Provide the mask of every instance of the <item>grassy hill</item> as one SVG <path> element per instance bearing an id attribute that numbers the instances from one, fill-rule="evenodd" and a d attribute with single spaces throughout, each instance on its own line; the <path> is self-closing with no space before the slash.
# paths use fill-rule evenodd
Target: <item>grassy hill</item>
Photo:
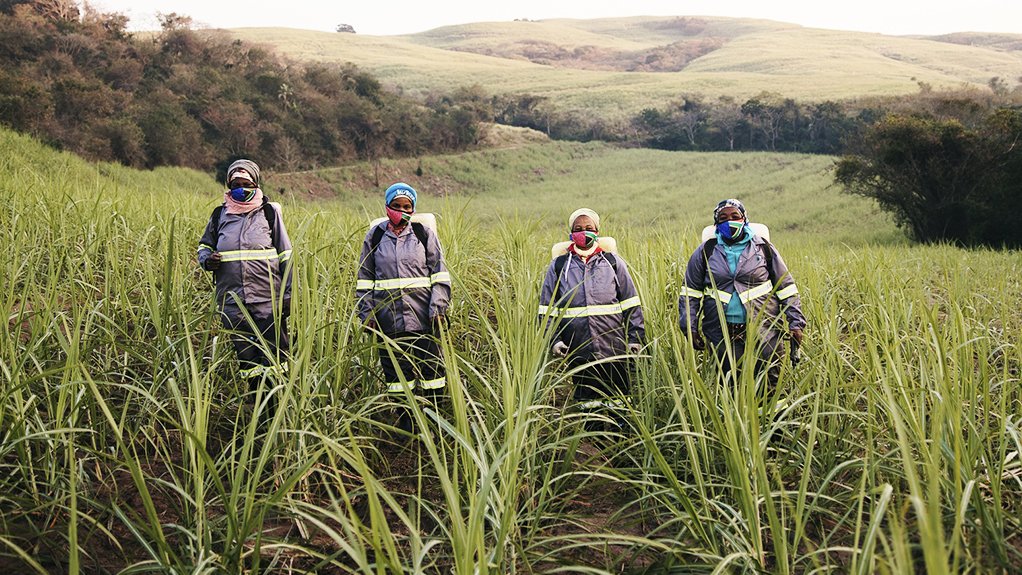
<path id="1" fill-rule="evenodd" d="M 1016 48 L 1022 35 L 958 35 L 934 39 L 808 28 L 773 21 L 711 17 L 635 17 L 618 19 L 497 22 L 450 26 L 405 36 L 370 36 L 268 28 L 235 29 L 227 32 L 241 40 L 267 43 L 288 56 L 300 59 L 354 63 L 373 72 L 386 83 L 412 93 L 448 90 L 456 86 L 480 84 L 493 93 L 528 93 L 549 96 L 558 107 L 592 109 L 612 119 L 687 94 L 701 94 L 711 98 L 722 95 L 745 98 L 766 90 L 805 101 L 912 93 L 924 82 L 936 88 L 986 85 L 993 76 L 1015 80 L 1022 69 L 1022 52 Z"/>
<path id="2" fill-rule="evenodd" d="M 386 344 L 352 322 L 357 259 L 369 218 L 380 214 L 382 187 L 371 183 L 375 170 L 364 165 L 307 174 L 266 174 L 268 191 L 283 202 L 285 222 L 294 244 L 293 351 L 286 377 L 251 397 L 212 305 L 211 277 L 195 267 L 196 240 L 223 191 L 209 175 L 179 168 L 142 172 L 56 152 L 27 137 L 0 130 L 0 243 L 11 254 L 0 265 L 0 303 L 8 322 L 0 334 L 0 573 L 215 572 L 375 573 L 704 572 L 1018 572 L 1022 565 L 1022 484 L 1019 369 L 1022 363 L 1019 253 L 907 245 L 870 203 L 830 188 L 827 157 L 771 154 L 697 154 L 618 149 L 599 144 L 537 143 L 423 160 L 421 178 L 412 162 L 384 162 L 381 178 L 410 180 L 421 190 L 420 209 L 436 213 L 453 286 L 449 322 L 442 335 L 451 400 L 435 408 L 407 395 L 385 394 L 376 357 Z M 798 284 L 809 325 L 801 365 L 783 364 L 779 386 L 758 400 L 751 369 L 736 381 L 718 379 L 712 357 L 693 352 L 677 325 L 679 278 L 713 203 L 727 195 L 745 199 L 753 219 L 767 223 Z M 571 399 L 570 367 L 548 354 L 550 342 L 537 321 L 539 283 L 571 210 L 585 204 L 603 213 L 603 232 L 614 235 L 641 296 L 647 339 L 619 430 L 594 431 Z M 262 437 L 257 411 L 271 386 L 281 406 Z M 390 423 L 396 407 L 414 410 L 417 433 L 400 433 Z M 312 177 L 329 197 L 300 201 Z"/>

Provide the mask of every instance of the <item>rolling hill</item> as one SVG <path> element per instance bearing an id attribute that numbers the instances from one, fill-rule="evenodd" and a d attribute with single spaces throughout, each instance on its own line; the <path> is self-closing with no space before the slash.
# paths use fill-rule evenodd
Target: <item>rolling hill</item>
<path id="1" fill-rule="evenodd" d="M 353 63 L 372 72 L 385 83 L 414 96 L 478 83 L 492 93 L 526 93 L 548 97 L 562 108 L 592 110 L 609 118 L 620 117 L 683 95 L 748 97 L 766 91 L 808 102 L 916 92 L 922 83 L 937 88 L 981 87 L 997 76 L 1013 84 L 1022 74 L 1022 35 L 962 33 L 937 37 L 906 37 L 811 28 L 765 20 L 710 17 L 634 17 L 587 20 L 564 19 L 481 23 L 444 27 L 405 36 L 372 36 L 274 28 L 237 28 L 226 32 L 243 41 L 267 44 L 286 56 L 301 60 Z"/>

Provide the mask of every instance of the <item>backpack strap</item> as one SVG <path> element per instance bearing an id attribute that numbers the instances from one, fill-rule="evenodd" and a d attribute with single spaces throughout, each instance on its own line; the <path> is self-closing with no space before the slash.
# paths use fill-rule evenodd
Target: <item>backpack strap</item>
<path id="1" fill-rule="evenodd" d="M 557 279 L 551 299 L 552 301 L 556 299 L 561 275 L 568 259 L 570 255 L 568 252 L 555 258 L 553 263 L 555 274 Z M 618 271 L 618 262 L 617 258 L 614 254 L 607 252 L 601 252 L 610 264 L 616 275 Z"/>
<path id="2" fill-rule="evenodd" d="M 276 245 L 276 216 L 274 208 L 269 201 L 268 202 L 264 195 L 262 207 L 263 214 L 267 221 L 270 233 L 271 245 Z"/>
<path id="3" fill-rule="evenodd" d="M 765 245 L 763 253 L 766 263 L 769 278 L 771 282 L 772 286 L 776 287 L 777 279 L 775 277 L 773 269 L 773 253 L 774 249 L 771 243 L 763 237 Z M 709 268 L 708 260 L 717 244 L 717 239 L 714 237 L 704 242 L 702 250 L 703 252 L 704 272 Z"/>
<path id="4" fill-rule="evenodd" d="M 424 224 L 417 222 L 411 222 L 412 230 L 414 234 L 424 248 L 428 245 L 428 237 Z M 375 251 L 378 247 L 387 229 L 383 227 L 376 227 L 370 242 L 371 251 Z"/>

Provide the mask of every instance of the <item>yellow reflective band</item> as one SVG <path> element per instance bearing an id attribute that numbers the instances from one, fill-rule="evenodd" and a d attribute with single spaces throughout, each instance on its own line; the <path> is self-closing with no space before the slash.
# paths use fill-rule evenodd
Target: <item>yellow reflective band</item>
<path id="1" fill-rule="evenodd" d="M 772 289 L 773 285 L 769 281 L 760 284 L 756 286 L 738 294 L 740 299 L 743 304 L 747 304 L 751 301 L 763 296 L 768 295 Z"/>
<path id="2" fill-rule="evenodd" d="M 375 281 L 375 289 L 380 290 L 392 290 L 416 288 L 426 288 L 430 287 L 430 283 L 429 278 L 421 277 L 416 278 L 399 278 L 380 280 Z"/>
<path id="3" fill-rule="evenodd" d="M 420 389 L 440 389 L 446 387 L 446 381 L 445 376 L 437 379 L 421 381 L 419 385 Z"/>
<path id="4" fill-rule="evenodd" d="M 291 257 L 292 253 L 292 250 L 285 250 L 284 252 L 280 252 L 279 256 L 278 256 L 281 262 L 287 261 Z"/>
<path id="5" fill-rule="evenodd" d="M 709 289 L 705 291 L 705 296 L 714 299 L 716 299 L 726 306 L 729 303 L 731 298 L 731 294 L 723 291 L 713 289 Z"/>
<path id="6" fill-rule="evenodd" d="M 261 366 L 257 366 L 252 368 L 239 370 L 239 376 L 243 378 L 248 379 L 260 374 L 263 368 Z"/>
<path id="7" fill-rule="evenodd" d="M 222 257 L 221 262 L 244 261 L 252 261 L 278 259 L 278 252 L 272 248 L 260 250 L 237 250 L 220 252 Z"/>
<path id="8" fill-rule="evenodd" d="M 211 251 L 215 251 L 215 249 L 211 246 L 204 244 L 199 243 L 198 250 L 200 252 L 204 249 Z"/>
<path id="9" fill-rule="evenodd" d="M 547 306 L 539 306 L 539 315 L 545 315 L 552 312 L 556 315 L 566 318 L 588 317 L 595 316 L 619 314 L 628 309 L 640 305 L 638 295 L 621 302 L 612 304 L 598 305 L 579 307 L 568 307 L 561 310 Z"/>
<path id="10" fill-rule="evenodd" d="M 794 284 L 792 284 L 778 291 L 776 295 L 777 295 L 778 299 L 783 300 L 787 299 L 799 293 L 797 286 Z"/>
<path id="11" fill-rule="evenodd" d="M 414 389 L 414 382 L 394 382 L 388 384 L 388 392 L 393 393 L 400 393 L 406 390 L 410 390 Z"/>
<path id="12" fill-rule="evenodd" d="M 435 273 L 430 278 L 430 284 L 443 283 L 450 283 L 451 279 L 448 271 Z"/>
<path id="13" fill-rule="evenodd" d="M 356 290 L 370 290 L 374 289 L 375 281 L 371 280 L 358 279 L 356 283 Z"/>
<path id="14" fill-rule="evenodd" d="M 623 311 L 640 305 L 640 299 L 638 296 L 634 296 L 619 303 L 622 310 Z"/>
<path id="15" fill-rule="evenodd" d="M 682 286 L 681 293 L 681 297 L 688 297 L 697 299 L 701 299 L 704 295 L 702 291 L 691 288 L 687 286 Z"/>

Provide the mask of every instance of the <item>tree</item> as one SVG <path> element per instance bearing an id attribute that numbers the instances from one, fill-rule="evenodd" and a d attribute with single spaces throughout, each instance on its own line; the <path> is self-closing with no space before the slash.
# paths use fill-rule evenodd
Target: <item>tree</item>
<path id="1" fill-rule="evenodd" d="M 353 33 L 351 34 L 357 33 L 352 25 L 348 24 L 340 23 L 342 24 L 338 24 L 335 30 L 339 33 Z"/>
<path id="2" fill-rule="evenodd" d="M 892 213 L 897 223 L 906 229 L 911 237 L 922 242 L 946 241 L 964 245 L 1022 245 L 1018 226 L 1007 225 L 1003 214 L 1013 214 L 1019 203 L 1022 171 L 1022 110 L 1002 110 L 991 115 L 983 125 L 975 129 L 967 128 L 957 120 L 893 115 L 885 117 L 864 134 L 857 154 L 846 156 L 837 163 L 836 180 L 849 192 L 876 199 L 881 208 Z"/>

